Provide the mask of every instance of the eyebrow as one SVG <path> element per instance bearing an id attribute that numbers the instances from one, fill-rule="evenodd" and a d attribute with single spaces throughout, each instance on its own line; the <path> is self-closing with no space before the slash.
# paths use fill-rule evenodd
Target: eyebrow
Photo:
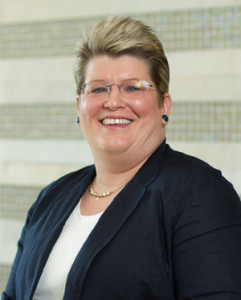
<path id="1" fill-rule="evenodd" d="M 100 82 L 109 83 L 109 81 L 102 79 L 96 79 L 92 80 L 88 82 L 84 83 L 86 84 L 89 83 L 87 84 L 91 83 Z M 124 82 L 132 80 L 138 80 L 139 82 L 140 79 L 135 77 L 133 78 L 129 78 L 121 80 L 120 82 Z"/>

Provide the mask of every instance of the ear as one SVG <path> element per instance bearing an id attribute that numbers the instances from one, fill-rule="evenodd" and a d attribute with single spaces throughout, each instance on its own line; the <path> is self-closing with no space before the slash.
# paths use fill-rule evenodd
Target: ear
<path id="1" fill-rule="evenodd" d="M 171 95 L 167 92 L 163 94 L 165 95 L 164 96 L 162 108 L 162 115 L 164 114 L 168 116 L 169 117 L 171 110 L 172 102 Z M 167 122 L 163 120 L 163 122 L 162 120 L 163 124 L 166 124 Z"/>
<path id="2" fill-rule="evenodd" d="M 76 95 L 76 108 L 78 112 L 79 104 L 80 100 L 79 95 Z"/>
<path id="3" fill-rule="evenodd" d="M 77 116 L 80 120 L 79 112 L 79 108 L 80 102 L 79 104 L 80 100 L 79 95 L 77 95 L 76 98 L 76 104 Z M 77 125 L 80 126 L 80 124 L 78 121 Z"/>

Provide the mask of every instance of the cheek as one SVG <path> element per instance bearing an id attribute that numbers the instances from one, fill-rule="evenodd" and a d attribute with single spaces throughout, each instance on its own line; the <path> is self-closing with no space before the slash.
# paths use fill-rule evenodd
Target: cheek
<path id="1" fill-rule="evenodd" d="M 86 109 L 88 105 L 88 103 L 83 97 L 80 101 L 79 106 L 79 110 L 82 111 L 86 110 Z"/>
<path id="2" fill-rule="evenodd" d="M 132 109 L 138 116 L 143 117 L 158 114 L 159 109 L 160 110 L 157 100 L 152 98 L 145 98 L 147 99 L 143 99 L 139 100 L 139 99 L 133 101 L 130 106 L 131 106 Z"/>
<path id="3" fill-rule="evenodd" d="M 80 117 L 80 125 L 82 129 L 85 128 L 85 124 L 87 123 L 89 118 L 89 114 L 88 112 L 89 110 L 88 105 L 85 100 L 81 100 L 81 102 L 79 104 L 78 109 L 78 113 Z"/>
<path id="4" fill-rule="evenodd" d="M 79 109 L 80 123 L 81 128 L 86 131 L 91 130 L 92 126 L 94 126 L 100 123 L 97 123 L 100 110 L 100 104 L 95 102 L 92 102 L 84 100 L 80 103 Z"/>
<path id="5" fill-rule="evenodd" d="M 92 103 L 84 99 L 82 100 L 81 101 L 79 107 L 79 112 L 82 117 L 87 118 L 88 118 L 94 114 L 97 110 L 96 105 L 94 105 L 93 101 Z"/>

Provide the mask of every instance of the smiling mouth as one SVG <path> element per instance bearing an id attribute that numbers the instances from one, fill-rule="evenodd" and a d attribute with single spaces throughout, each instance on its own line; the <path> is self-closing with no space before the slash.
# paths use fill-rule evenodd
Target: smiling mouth
<path id="1" fill-rule="evenodd" d="M 132 122 L 133 121 L 126 119 L 104 119 L 100 122 L 104 125 L 120 125 L 124 124 L 122 125 L 131 124 Z"/>

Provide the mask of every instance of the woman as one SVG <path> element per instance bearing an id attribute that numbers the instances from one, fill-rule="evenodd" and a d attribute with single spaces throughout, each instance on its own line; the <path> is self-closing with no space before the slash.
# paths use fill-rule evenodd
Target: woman
<path id="1" fill-rule="evenodd" d="M 196 158 L 172 150 L 165 142 L 165 128 L 171 108 L 171 98 L 168 92 L 169 68 L 161 43 L 149 27 L 138 21 L 128 18 L 115 17 L 101 21 L 79 47 L 76 65 L 77 101 L 77 121 L 83 131 L 92 151 L 95 164 L 65 176 L 52 183 L 43 190 L 30 210 L 18 244 L 18 250 L 8 283 L 1 299 L 81 299 L 86 300 L 111 299 L 159 299 L 163 300 L 182 299 L 241 299 L 241 208 L 239 198 L 230 183 L 224 179 L 219 171 Z"/>

